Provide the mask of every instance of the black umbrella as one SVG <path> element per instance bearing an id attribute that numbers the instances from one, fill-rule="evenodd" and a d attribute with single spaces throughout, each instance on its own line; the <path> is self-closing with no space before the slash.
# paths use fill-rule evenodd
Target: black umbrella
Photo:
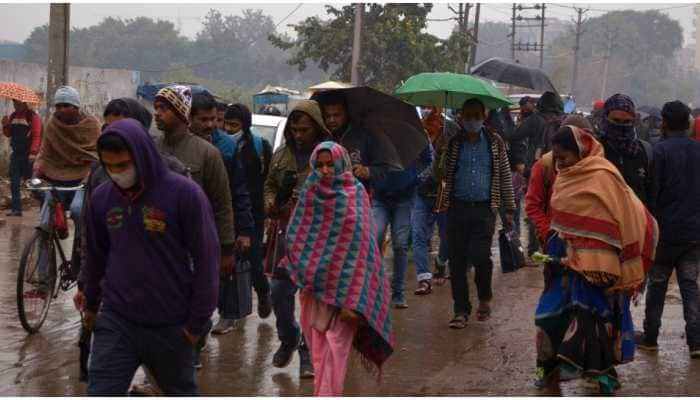
<path id="1" fill-rule="evenodd" d="M 382 134 L 387 136 L 396 151 L 385 155 L 390 163 L 394 164 L 399 163 L 404 167 L 410 166 L 428 144 L 428 139 L 420 120 L 418 112 L 414 106 L 390 95 L 368 87 L 355 87 L 351 88 L 326 91 L 316 94 L 311 98 L 323 105 L 323 97 L 333 93 L 342 93 L 347 101 L 349 116 L 353 124 L 357 124 L 363 127 L 373 134 Z"/>
<path id="2" fill-rule="evenodd" d="M 495 57 L 485 60 L 474 68 L 472 74 L 483 78 L 498 82 L 535 90 L 539 92 L 551 91 L 555 93 L 558 93 L 548 77 L 541 69 L 527 66 L 509 61 L 504 59 Z"/>
<path id="3" fill-rule="evenodd" d="M 658 108 L 653 106 L 643 105 L 645 106 L 638 107 L 637 110 L 638 112 L 647 114 L 650 116 L 655 117 L 660 119 L 661 117 L 661 110 Z"/>

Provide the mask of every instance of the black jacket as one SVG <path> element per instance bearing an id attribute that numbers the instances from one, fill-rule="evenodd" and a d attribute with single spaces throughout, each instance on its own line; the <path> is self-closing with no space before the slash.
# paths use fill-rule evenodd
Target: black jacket
<path id="1" fill-rule="evenodd" d="M 244 135 L 239 141 L 237 158 L 239 158 L 244 166 L 247 186 L 252 206 L 252 213 L 256 227 L 261 226 L 265 218 L 264 209 L 264 184 L 269 171 L 270 162 L 272 158 L 272 147 L 268 141 L 263 139 L 263 151 L 261 156 L 259 156 L 252 141 L 251 137 L 244 133 Z"/>
<path id="2" fill-rule="evenodd" d="M 640 140 L 640 151 L 633 157 L 621 153 L 614 149 L 606 140 L 604 136 L 599 139 L 604 148 L 606 159 L 616 166 L 629 186 L 630 186 L 637 196 L 653 214 L 654 208 L 654 193 L 658 184 L 654 164 L 654 160 L 649 160 Z"/>

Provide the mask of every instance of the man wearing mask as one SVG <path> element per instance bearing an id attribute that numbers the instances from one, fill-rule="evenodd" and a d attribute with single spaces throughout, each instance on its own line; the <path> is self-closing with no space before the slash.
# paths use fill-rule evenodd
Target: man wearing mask
<path id="1" fill-rule="evenodd" d="M 515 207 L 511 171 L 504 141 L 496 134 L 488 131 L 484 128 L 485 110 L 483 103 L 476 99 L 468 99 L 463 106 L 461 116 L 462 130 L 450 140 L 447 151 L 446 186 L 442 194 L 442 204 L 448 211 L 448 225 L 447 229 L 451 288 L 454 305 L 454 316 L 449 324 L 449 328 L 458 329 L 465 328 L 471 309 L 467 278 L 468 265 L 472 264 L 475 269 L 475 281 L 478 293 L 479 305 L 477 309 L 477 320 L 486 321 L 491 315 L 492 284 L 491 286 L 493 264 L 491 257 L 491 246 L 495 229 L 496 215 L 502 212 L 505 218 L 504 225 L 512 226 Z"/>
<path id="2" fill-rule="evenodd" d="M 89 369 L 88 395 L 124 396 L 140 363 L 146 366 L 165 395 L 198 395 L 192 359 L 195 344 L 205 334 L 207 323 L 216 304 L 218 285 L 219 244 L 210 204 L 201 189 L 193 182 L 169 170 L 143 126 L 132 118 L 112 123 L 98 141 L 100 159 L 110 179 L 95 190 L 87 217 L 88 254 L 84 272 L 85 282 L 85 325 L 95 332 Z"/>
<path id="3" fill-rule="evenodd" d="M 638 332 L 636 342 L 641 349 L 654 351 L 658 349 L 657 339 L 659 334 L 666 293 L 671 275 L 675 271 L 682 299 L 684 318 L 686 322 L 685 335 L 691 358 L 700 358 L 700 292 L 697 282 L 700 270 L 700 177 L 697 173 L 700 168 L 700 143 L 688 137 L 690 111 L 688 107 L 679 101 L 665 103 L 662 112 L 662 126 L 664 138 L 654 149 L 654 161 L 659 180 L 658 188 L 654 192 L 656 208 L 655 213 L 660 229 L 660 235 L 655 262 L 648 275 L 647 282 L 644 327 L 644 332 Z"/>
<path id="4" fill-rule="evenodd" d="M 395 148 L 386 136 L 373 134 L 362 127 L 360 121 L 352 121 L 349 116 L 347 103 L 345 97 L 341 94 L 330 92 L 319 96 L 323 111 L 323 117 L 325 124 L 332 133 L 333 140 L 345 147 L 350 155 L 353 166 L 354 175 L 367 186 L 371 181 L 384 179 L 388 173 L 403 170 Z"/>
<path id="5" fill-rule="evenodd" d="M 39 151 L 41 141 L 42 125 L 41 119 L 37 113 L 31 110 L 27 104 L 13 99 L 14 112 L 9 116 L 2 117 L 2 124 L 3 134 L 10 139 L 10 145 L 12 149 L 12 153 L 10 159 L 9 172 L 11 184 L 11 193 L 12 197 L 11 206 L 11 210 L 6 216 L 22 216 L 22 210 L 20 189 L 21 181 L 32 176 L 31 164 L 35 159 Z"/>
<path id="6" fill-rule="evenodd" d="M 193 95 L 190 116 L 190 132 L 214 145 L 219 151 L 224 161 L 231 193 L 232 203 L 235 219 L 236 246 L 240 253 L 246 253 L 250 250 L 254 224 L 251 207 L 251 203 L 245 177 L 245 170 L 240 158 L 236 157 L 237 147 L 236 141 L 223 131 L 216 128 L 217 118 L 216 102 L 212 95 L 206 92 Z M 211 332 L 221 334 L 227 333 L 234 329 L 236 321 L 245 317 L 237 307 L 237 294 L 236 281 L 231 278 L 231 274 L 222 275 L 220 285 L 219 308 L 220 320 Z"/>
<path id="7" fill-rule="evenodd" d="M 653 166 L 653 152 L 652 147 L 649 143 L 639 139 L 636 132 L 635 123 L 639 116 L 636 112 L 635 106 L 631 98 L 623 94 L 615 94 L 605 101 L 603 117 L 600 124 L 601 130 L 598 134 L 599 140 L 604 147 L 606 158 L 617 167 L 625 180 L 639 198 L 652 213 L 654 212 L 653 195 L 657 184 L 655 170 Z"/>
<path id="8" fill-rule="evenodd" d="M 298 195 L 311 170 L 309 160 L 314 147 L 331 136 L 325 125 L 317 102 L 312 100 L 303 100 L 298 102 L 290 114 L 285 129 L 285 144 L 275 151 L 272 158 L 269 174 L 265 182 L 264 195 L 266 215 L 278 222 L 277 234 L 284 235 L 293 208 L 296 204 Z M 286 269 L 277 267 L 284 256 L 283 250 L 276 259 L 265 261 L 273 263 L 272 288 L 272 300 L 278 334 L 281 345 L 273 357 L 273 365 L 278 368 L 284 368 L 290 363 L 294 353 L 298 348 L 300 355 L 300 378 L 313 378 L 314 374 L 309 352 L 298 324 L 294 316 L 296 287 L 291 280 Z M 268 247 L 273 243 L 284 243 L 284 239 L 278 240 L 268 237 Z M 268 257 L 272 254 L 268 251 Z"/>
<path id="9" fill-rule="evenodd" d="M 244 104 L 233 104 L 227 108 L 224 117 L 224 129 L 236 143 L 237 152 L 236 156 L 245 167 L 246 184 L 251 198 L 254 227 L 251 244 L 250 259 L 252 270 L 252 285 L 258 297 L 258 316 L 263 319 L 268 317 L 272 311 L 269 282 L 263 271 L 263 242 L 265 221 L 264 202 L 264 184 L 268 175 L 272 154 L 272 147 L 268 141 L 263 138 L 253 134 L 251 130 L 252 122 L 252 114 Z"/>

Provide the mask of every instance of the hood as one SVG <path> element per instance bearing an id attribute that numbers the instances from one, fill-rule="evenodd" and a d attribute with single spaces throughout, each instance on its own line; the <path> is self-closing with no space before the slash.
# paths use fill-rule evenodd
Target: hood
<path id="1" fill-rule="evenodd" d="M 323 136 L 320 141 L 324 141 L 324 140 L 332 137 L 330 130 L 326 126 L 322 116 L 321 110 L 318 102 L 314 100 L 299 100 L 289 114 L 298 111 L 303 112 L 313 119 L 319 126 L 323 132 Z M 290 125 L 288 122 L 285 127 L 284 135 L 287 146 L 293 146 L 293 139 L 291 138 L 289 130 Z"/>
<path id="2" fill-rule="evenodd" d="M 120 137 L 127 143 L 134 161 L 139 180 L 143 190 L 153 187 L 158 180 L 168 172 L 167 166 L 159 153 L 153 140 L 140 122 L 131 118 L 117 121 L 109 125 L 101 136 L 100 140 L 110 135 L 115 135 Z"/>
<path id="3" fill-rule="evenodd" d="M 564 108 L 563 103 L 559 95 L 552 92 L 545 92 L 538 101 L 537 106 L 538 111 L 542 113 L 554 113 L 561 114 L 564 112 Z"/>

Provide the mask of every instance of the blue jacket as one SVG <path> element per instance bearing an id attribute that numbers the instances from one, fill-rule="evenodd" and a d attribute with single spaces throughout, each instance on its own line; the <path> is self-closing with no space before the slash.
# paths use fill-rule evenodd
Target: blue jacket
<path id="1" fill-rule="evenodd" d="M 400 202 L 412 199 L 416 194 L 416 190 L 418 185 L 423 183 L 430 178 L 432 170 L 432 164 L 434 156 L 433 152 L 432 145 L 428 144 L 421 153 L 416 161 L 410 166 L 402 171 L 391 172 L 387 174 L 385 178 L 374 182 L 373 185 L 374 191 L 373 198 L 379 201 Z"/>
<path id="2" fill-rule="evenodd" d="M 685 243 L 695 241 L 700 241 L 700 142 L 684 136 L 671 136 L 658 143 L 654 149 L 654 161 L 658 182 L 658 187 L 656 191 L 654 213 L 660 228 L 660 241 L 670 243 Z"/>
<path id="3" fill-rule="evenodd" d="M 112 123 L 103 134 L 119 136 L 125 140 L 131 151 L 139 179 L 140 191 L 130 199 L 110 180 L 103 183 L 94 191 L 86 220 L 87 254 L 84 270 L 85 285 L 84 290 L 88 309 L 95 311 L 102 304 L 129 321 L 144 326 L 184 326 L 194 335 L 201 335 L 216 305 L 218 297 L 220 246 L 213 213 L 208 198 L 196 183 L 169 170 L 156 148 L 155 144 L 141 124 L 131 118 Z"/>

